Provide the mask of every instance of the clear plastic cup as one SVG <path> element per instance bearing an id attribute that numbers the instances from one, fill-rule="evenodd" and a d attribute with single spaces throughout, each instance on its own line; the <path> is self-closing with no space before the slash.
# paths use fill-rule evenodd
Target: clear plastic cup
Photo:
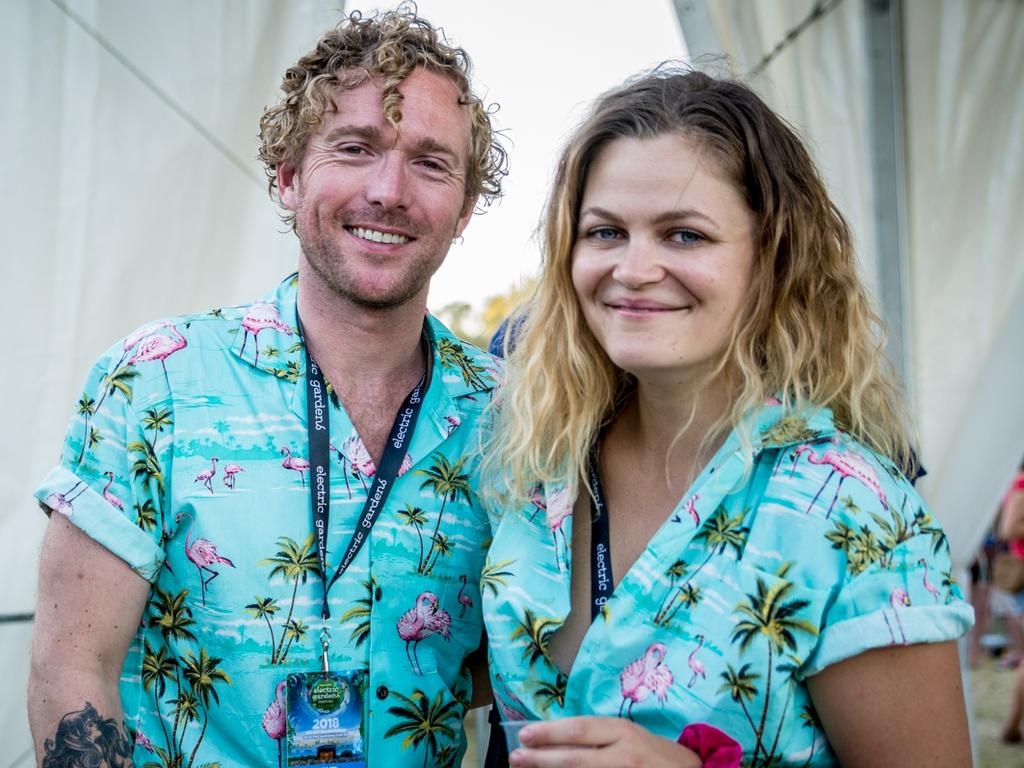
<path id="1" fill-rule="evenodd" d="M 519 737 L 520 730 L 527 725 L 538 721 L 532 720 L 521 720 L 517 721 L 501 721 L 500 724 L 504 730 L 507 745 L 509 753 L 522 746 Z"/>

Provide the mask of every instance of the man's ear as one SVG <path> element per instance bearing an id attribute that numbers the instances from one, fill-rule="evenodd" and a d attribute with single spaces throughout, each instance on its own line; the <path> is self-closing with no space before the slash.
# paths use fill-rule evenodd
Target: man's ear
<path id="1" fill-rule="evenodd" d="M 462 212 L 456 224 L 453 239 L 461 236 L 464 230 L 467 226 L 475 210 L 477 202 L 479 198 L 478 195 L 466 200 Z"/>
<path id="2" fill-rule="evenodd" d="M 293 212 L 297 210 L 299 177 L 296 169 L 290 162 L 280 162 L 276 168 L 276 180 L 280 202 L 283 207 Z"/>

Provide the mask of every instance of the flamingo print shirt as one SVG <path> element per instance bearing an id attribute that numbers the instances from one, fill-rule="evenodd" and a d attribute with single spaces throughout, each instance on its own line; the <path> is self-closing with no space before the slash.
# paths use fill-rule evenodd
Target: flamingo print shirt
<path id="1" fill-rule="evenodd" d="M 625 576 L 588 630 L 568 677 L 553 664 L 547 646 L 570 611 L 572 494 L 560 487 L 537 493 L 531 507 L 494 514 L 495 535 L 482 578 L 493 690 L 504 720 L 539 719 L 588 714 L 630 718 L 655 733 L 675 741 L 687 724 L 708 722 L 742 744 L 745 766 L 827 766 L 837 764 L 807 693 L 805 679 L 830 665 L 881 645 L 946 641 L 966 633 L 974 619 L 952 578 L 946 537 L 910 484 L 891 465 L 835 428 L 828 410 L 801 419 L 769 404 L 750 418 L 747 436 L 753 452 L 751 467 L 735 429 Z"/>
<path id="2" fill-rule="evenodd" d="M 135 765 L 244 767 L 280 765 L 285 731 L 282 683 L 289 672 L 319 670 L 322 586 L 311 523 L 303 347 L 295 327 L 296 277 L 292 276 L 261 302 L 153 323 L 114 345 L 91 370 L 71 422 L 62 458 L 36 491 L 38 499 L 113 552 L 153 585 L 149 600 L 123 670 L 120 689 L 125 715 L 136 740 Z M 367 543 L 330 593 L 331 668 L 357 670 L 363 699 L 363 739 L 371 766 L 458 765 L 464 746 L 460 723 L 471 692 L 464 660 L 480 643 L 482 627 L 478 586 L 490 525 L 469 483 L 476 430 L 493 385 L 493 358 L 459 341 L 435 319 L 428 318 L 434 361 L 432 378 L 400 474 Z M 328 563 L 335 565 L 354 528 L 376 469 L 338 400 L 330 396 L 331 498 Z"/>

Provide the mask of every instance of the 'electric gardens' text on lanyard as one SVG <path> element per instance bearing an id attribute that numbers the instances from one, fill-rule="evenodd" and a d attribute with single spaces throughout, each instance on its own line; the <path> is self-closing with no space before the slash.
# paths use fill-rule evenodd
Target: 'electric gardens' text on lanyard
<path id="1" fill-rule="evenodd" d="M 595 619 L 612 594 L 614 587 L 610 549 L 610 529 L 607 506 L 600 481 L 598 465 L 598 444 L 596 440 L 589 453 L 588 472 L 592 497 L 591 502 L 592 521 L 591 540 L 592 545 L 591 560 L 591 620 Z"/>
<path id="2" fill-rule="evenodd" d="M 330 619 L 328 595 L 331 588 L 347 569 L 367 540 L 391 490 L 407 451 L 430 379 L 432 358 L 429 340 L 424 326 L 422 342 L 426 360 L 426 370 L 419 382 L 407 396 L 398 411 L 354 532 L 333 576 L 328 578 L 327 554 L 330 508 L 330 448 L 329 407 L 327 403 L 326 382 L 321 371 L 305 346 L 307 376 L 307 428 L 311 475 L 310 491 L 313 525 L 323 586 L 322 620 Z M 300 336 L 303 329 L 298 321 Z"/>

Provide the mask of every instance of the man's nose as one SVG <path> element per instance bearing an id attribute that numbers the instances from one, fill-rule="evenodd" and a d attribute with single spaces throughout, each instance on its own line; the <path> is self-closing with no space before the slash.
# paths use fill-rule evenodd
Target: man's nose
<path id="1" fill-rule="evenodd" d="M 368 175 L 366 183 L 366 195 L 369 202 L 387 209 L 405 208 L 407 203 L 408 183 L 405 165 L 401 157 L 395 152 L 385 152 L 379 161 Z"/>
<path id="2" fill-rule="evenodd" d="M 664 277 L 665 271 L 660 260 L 657 247 L 646 238 L 633 238 L 627 244 L 613 270 L 613 278 L 628 288 L 638 288 L 644 285 L 660 281 Z"/>

